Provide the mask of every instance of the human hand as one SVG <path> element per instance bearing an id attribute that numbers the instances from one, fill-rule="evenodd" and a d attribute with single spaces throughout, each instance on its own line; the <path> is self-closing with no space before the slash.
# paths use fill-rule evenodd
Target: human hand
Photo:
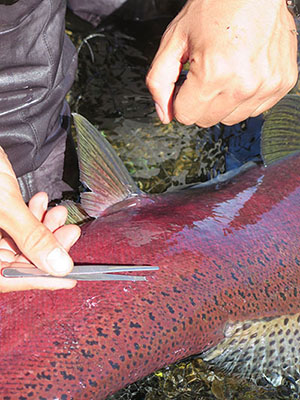
<path id="1" fill-rule="evenodd" d="M 48 199 L 46 193 L 39 193 L 32 198 L 27 207 L 22 198 L 15 175 L 4 152 L 0 147 L 0 189 L 2 194 L 0 200 L 0 269 L 11 266 L 15 267 L 33 265 L 53 275 L 62 276 L 70 272 L 73 267 L 73 263 L 67 252 L 80 236 L 80 228 L 74 225 L 64 226 L 67 215 L 66 207 L 58 206 L 47 212 Z M 71 288 L 75 286 L 76 281 L 72 280 L 52 278 L 5 278 L 0 275 L 0 292 L 34 289 L 53 289 Z"/>
<path id="2" fill-rule="evenodd" d="M 180 122 L 187 125 L 195 123 L 203 127 L 208 127 L 220 122 L 230 126 L 252 116 L 257 116 L 273 106 L 295 85 L 298 73 L 297 62 L 297 40 L 295 22 L 287 8 L 285 0 L 225 0 L 189 0 L 182 10 L 167 28 L 147 76 L 146 82 L 156 104 L 157 113 L 163 123 L 169 123 L 174 117 Z M 187 61 L 191 62 L 187 78 L 179 90 L 177 96 L 173 99 L 174 87 L 183 66 Z"/>

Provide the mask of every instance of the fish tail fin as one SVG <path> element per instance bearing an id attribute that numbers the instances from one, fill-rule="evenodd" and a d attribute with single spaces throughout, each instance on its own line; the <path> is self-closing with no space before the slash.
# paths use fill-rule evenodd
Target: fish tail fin
<path id="1" fill-rule="evenodd" d="M 122 162 L 110 144 L 104 137 L 89 121 L 79 114 L 74 113 L 73 117 L 78 138 L 78 151 L 81 182 L 90 190 L 81 194 L 81 204 L 83 209 L 92 217 L 97 217 L 107 208 L 127 198 L 141 193 Z"/>
<path id="2" fill-rule="evenodd" d="M 269 165 L 289 155 L 300 151 L 300 96 L 293 94 L 291 94 L 286 96 L 280 101 L 266 114 L 266 118 L 262 129 L 261 152 L 265 165 Z"/>

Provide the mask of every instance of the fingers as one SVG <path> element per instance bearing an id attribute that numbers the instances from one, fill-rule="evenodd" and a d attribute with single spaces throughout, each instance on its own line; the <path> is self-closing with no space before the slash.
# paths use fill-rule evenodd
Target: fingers
<path id="1" fill-rule="evenodd" d="M 73 267 L 73 262 L 67 252 L 47 227 L 40 220 L 45 210 L 46 199 L 45 194 L 35 197 L 32 201 L 30 206 L 33 212 L 27 207 L 23 200 L 14 174 L 10 164 L 4 152 L 0 148 L 0 189 L 2 194 L 0 200 L 0 226 L 13 240 L 22 254 L 35 265 L 51 274 L 61 276 L 65 275 L 71 271 Z M 79 236 L 78 229 L 74 228 L 68 242 L 74 242 Z M 61 225 L 60 216 L 54 224 Z"/>
<path id="2" fill-rule="evenodd" d="M 71 289 L 78 283 L 74 280 L 58 278 L 40 278 L 36 277 L 32 278 L 5 278 L 0 274 L 0 292 L 2 293 L 14 291 L 21 291 L 35 289 L 39 289 L 41 290 L 45 289 L 50 290 L 67 289 Z M 15 263 L 9 264 L 4 262 L 0 262 L 0 269 L 11 266 L 12 267 L 28 266 L 28 264 Z"/>
<path id="3" fill-rule="evenodd" d="M 32 213 L 38 220 L 42 222 L 48 206 L 48 197 L 46 193 L 44 192 L 40 192 L 36 194 L 29 200 L 28 207 Z"/>
<path id="4" fill-rule="evenodd" d="M 161 121 L 166 124 L 170 122 L 173 118 L 173 95 L 175 84 L 180 74 L 182 68 L 182 64 L 185 62 L 186 40 L 181 40 L 179 42 L 169 38 L 172 36 L 172 30 L 170 27 L 163 37 L 161 42 L 160 47 L 147 75 L 146 79 L 146 83 L 155 103 L 157 113 Z"/>
<path id="5" fill-rule="evenodd" d="M 62 246 L 65 250 L 69 251 L 72 246 L 78 239 L 80 235 L 80 228 L 75 225 L 70 225 L 64 226 L 67 216 L 67 209 L 63 206 L 57 206 L 52 208 L 48 211 L 44 213 L 45 205 L 47 202 L 47 195 L 44 193 L 38 193 L 30 200 L 29 207 L 30 209 L 41 222 L 52 232 L 53 232 L 56 239 Z"/>
<path id="6" fill-rule="evenodd" d="M 282 98 L 293 86 L 296 81 L 297 71 L 297 45 L 295 23 L 284 2 L 278 2 L 270 11 L 268 1 L 261 1 L 258 7 L 255 2 L 229 0 L 225 8 L 222 0 L 211 2 L 202 2 L 188 1 L 180 13 L 170 25 L 164 36 L 147 78 L 147 84 L 156 104 L 157 111 L 162 122 L 169 123 L 173 115 L 180 122 L 186 125 L 196 124 L 203 127 L 208 127 L 220 122 L 230 125 L 234 124 L 251 116 L 255 116 L 269 108 Z M 190 70 L 185 81 L 173 101 L 174 84 L 178 77 L 182 63 L 190 60 Z"/>
<path id="7" fill-rule="evenodd" d="M 227 75 L 224 67 L 225 72 L 223 78 L 213 79 L 207 78 L 204 73 L 201 78 L 193 69 L 188 73 L 187 78 L 180 89 L 174 102 L 174 116 L 180 122 L 186 125 L 196 124 L 202 127 L 209 127 L 221 122 L 227 125 L 233 125 L 252 116 L 256 116 L 267 110 L 273 106 L 293 88 L 296 83 L 298 74 L 297 70 L 291 68 L 287 78 L 282 81 L 275 77 L 280 75 L 279 73 L 269 77 L 267 83 L 262 79 L 258 79 L 250 73 L 237 74 L 234 76 Z M 198 65 L 194 70 L 199 71 Z M 193 90 L 193 96 L 189 95 Z M 209 84 L 214 81 L 214 85 Z"/>
<path id="8" fill-rule="evenodd" d="M 36 266 L 54 275 L 64 275 L 71 271 L 73 267 L 73 263 L 70 257 L 48 228 L 35 217 L 21 200 L 17 201 L 14 201 L 15 205 L 11 211 L 2 214 L 2 227 L 10 236 L 14 241 L 22 253 Z"/>
<path id="9" fill-rule="evenodd" d="M 58 206 L 51 208 L 45 215 L 43 221 L 44 225 L 52 232 L 55 232 L 58 228 L 63 226 L 65 224 L 67 217 L 67 213 L 68 215 L 67 209 L 63 206 Z"/>
<path id="10" fill-rule="evenodd" d="M 63 247 L 66 251 L 69 251 L 70 249 L 75 243 L 78 239 L 80 235 L 80 229 L 78 226 L 74 225 L 65 225 L 67 226 L 63 226 L 55 231 L 54 235 L 57 240 Z"/>

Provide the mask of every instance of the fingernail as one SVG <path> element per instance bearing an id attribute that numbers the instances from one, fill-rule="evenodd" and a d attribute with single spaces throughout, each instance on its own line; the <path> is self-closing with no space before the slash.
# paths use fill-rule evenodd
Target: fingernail
<path id="1" fill-rule="evenodd" d="M 158 103 L 155 103 L 156 112 L 157 112 L 159 118 L 163 123 L 164 118 L 164 114 L 161 108 Z"/>
<path id="2" fill-rule="evenodd" d="M 56 248 L 50 252 L 47 258 L 47 263 L 49 267 L 53 273 L 63 274 L 68 272 L 71 261 L 69 256 L 66 251 L 60 248 Z"/>
<path id="3" fill-rule="evenodd" d="M 42 209 L 45 211 L 47 211 L 48 207 L 48 199 L 45 199 L 42 204 Z"/>

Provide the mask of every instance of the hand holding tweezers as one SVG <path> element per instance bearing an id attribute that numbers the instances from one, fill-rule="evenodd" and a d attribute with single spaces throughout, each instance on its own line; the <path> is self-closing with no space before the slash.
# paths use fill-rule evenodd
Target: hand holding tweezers
<path id="1" fill-rule="evenodd" d="M 145 276 L 124 275 L 113 274 L 111 273 L 126 272 L 153 271 L 160 268 L 156 266 L 152 266 L 120 265 L 95 265 L 92 264 L 88 265 L 75 265 L 71 273 L 65 276 L 55 278 L 72 279 L 84 281 L 145 281 L 147 280 Z M 7 278 L 34 277 L 54 277 L 54 276 L 34 267 L 20 267 L 18 268 L 10 267 L 2 269 L 2 276 Z"/>

